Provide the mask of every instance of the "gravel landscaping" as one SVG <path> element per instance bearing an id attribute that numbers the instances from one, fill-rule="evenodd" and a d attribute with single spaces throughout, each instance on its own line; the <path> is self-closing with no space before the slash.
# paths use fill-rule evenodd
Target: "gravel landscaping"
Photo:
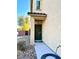
<path id="1" fill-rule="evenodd" d="M 37 59 L 35 50 L 34 46 L 31 45 L 24 50 L 25 51 L 17 50 L 17 59 Z"/>
<path id="2" fill-rule="evenodd" d="M 34 45 L 30 45 L 29 38 L 29 36 L 18 36 L 17 39 L 18 39 L 17 42 L 17 59 L 37 59 L 36 53 L 35 50 Z"/>

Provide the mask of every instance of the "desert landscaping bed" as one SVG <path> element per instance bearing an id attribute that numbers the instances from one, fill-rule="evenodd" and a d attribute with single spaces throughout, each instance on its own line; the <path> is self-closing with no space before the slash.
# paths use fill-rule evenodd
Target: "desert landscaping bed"
<path id="1" fill-rule="evenodd" d="M 17 50 L 17 59 L 37 59 L 34 46 L 30 45 L 29 47 L 24 50 L 26 51 Z"/>
<path id="2" fill-rule="evenodd" d="M 19 36 L 17 42 L 17 59 L 37 59 L 35 50 L 34 45 L 30 45 L 29 37 L 27 36 Z"/>

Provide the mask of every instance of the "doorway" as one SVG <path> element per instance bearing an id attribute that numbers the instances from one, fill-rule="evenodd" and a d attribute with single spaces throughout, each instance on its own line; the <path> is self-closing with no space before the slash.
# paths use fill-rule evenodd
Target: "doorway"
<path id="1" fill-rule="evenodd" d="M 42 42 L 42 24 L 35 24 L 35 42 Z"/>

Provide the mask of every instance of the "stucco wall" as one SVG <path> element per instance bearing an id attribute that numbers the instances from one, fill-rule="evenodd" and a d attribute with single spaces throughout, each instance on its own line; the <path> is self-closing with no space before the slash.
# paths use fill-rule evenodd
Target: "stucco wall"
<path id="1" fill-rule="evenodd" d="M 35 22 L 33 17 L 31 17 L 31 21 L 30 26 L 31 24 L 31 30 L 30 35 L 31 33 L 30 38 L 30 44 L 33 45 L 34 43 L 34 24 Z"/>
<path id="2" fill-rule="evenodd" d="M 43 22 L 42 31 L 42 38 L 45 43 L 53 50 L 56 52 L 56 49 L 59 44 L 60 46 L 61 40 L 61 0 L 41 0 L 41 5 L 42 3 L 41 8 L 41 10 L 40 11 L 36 10 L 36 0 L 33 0 L 34 4 L 33 2 L 33 12 L 37 12 L 42 13 L 40 12 L 48 14 L 47 15 L 47 17 L 44 23 Z M 31 36 L 31 37 L 35 38 L 33 36 L 35 35 Z M 33 30 L 34 29 L 30 30 L 33 31 Z M 58 53 L 59 55 L 61 54 L 59 53 Z M 34 34 L 33 32 L 32 34 Z M 59 51 L 60 51 L 60 50 L 59 49 Z"/>
<path id="3" fill-rule="evenodd" d="M 51 1 L 47 0 L 44 0 L 43 3 L 44 3 L 43 6 L 43 12 L 47 14 L 47 18 L 45 22 L 43 24 L 43 32 L 42 30 L 43 34 L 43 40 L 50 48 L 56 52 L 56 49 L 59 44 L 60 44 L 61 40 L 61 17 L 60 19 L 61 15 L 60 16 L 61 12 L 61 10 L 60 12 L 61 8 L 60 4 L 61 6 L 61 1 L 59 0 L 49 0 Z M 59 54 L 60 56 L 60 53 Z"/>

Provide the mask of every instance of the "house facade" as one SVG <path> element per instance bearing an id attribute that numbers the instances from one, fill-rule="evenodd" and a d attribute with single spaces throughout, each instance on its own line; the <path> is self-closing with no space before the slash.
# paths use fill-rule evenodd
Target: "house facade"
<path id="1" fill-rule="evenodd" d="M 43 42 L 47 45 L 48 45 L 55 53 L 57 49 L 61 44 L 61 1 L 59 0 L 31 0 L 31 12 L 27 13 L 31 16 L 31 25 L 30 40 L 30 44 L 34 44 L 34 43 L 39 41 L 42 42 Z M 60 55 L 60 54 L 60 48 L 58 52 L 59 52 L 58 54 Z"/>

